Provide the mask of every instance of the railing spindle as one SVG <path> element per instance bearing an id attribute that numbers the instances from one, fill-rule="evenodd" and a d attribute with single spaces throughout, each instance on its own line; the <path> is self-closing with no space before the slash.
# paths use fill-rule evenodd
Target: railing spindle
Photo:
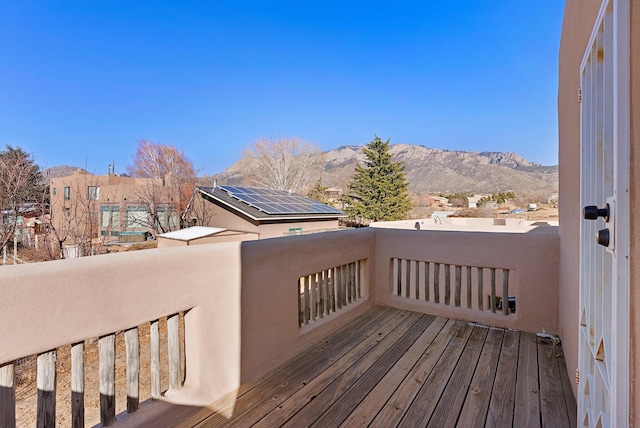
<path id="1" fill-rule="evenodd" d="M 455 305 L 456 307 L 460 307 L 461 303 L 461 266 L 455 265 L 455 294 L 454 299 Z"/>
<path id="2" fill-rule="evenodd" d="M 130 413 L 135 412 L 139 407 L 139 386 L 140 360 L 139 337 L 137 328 L 132 328 L 124 332 L 126 352 L 126 380 L 127 402 L 127 412 Z"/>
<path id="3" fill-rule="evenodd" d="M 168 350 L 169 372 L 169 389 L 174 391 L 180 389 L 181 385 L 181 374 L 180 349 L 179 324 L 180 314 L 171 315 L 167 320 L 167 336 Z"/>
<path id="4" fill-rule="evenodd" d="M 484 274 L 483 269 L 484 268 L 481 267 L 477 268 L 478 280 L 478 306 L 480 311 L 484 311 L 484 301 L 483 290 Z"/>
<path id="5" fill-rule="evenodd" d="M 84 364 L 84 342 L 79 342 L 71 346 L 71 393 L 72 397 L 71 408 L 72 428 L 79 428 L 84 427 L 84 416 L 85 412 L 84 405 L 84 373 L 85 369 Z"/>
<path id="6" fill-rule="evenodd" d="M 467 306 L 468 308 L 472 308 L 472 269 L 471 267 L 467 267 L 466 272 L 467 278 L 466 276 L 467 282 L 466 280 L 467 288 Z"/>
<path id="7" fill-rule="evenodd" d="M 421 262 L 416 260 L 415 265 L 416 263 L 415 283 L 415 294 L 416 292 L 415 298 L 419 300 L 420 298 L 420 278 Z"/>
<path id="8" fill-rule="evenodd" d="M 440 285 L 439 280 L 440 268 L 440 264 L 435 262 L 434 267 L 434 302 L 436 303 L 440 303 Z"/>
<path id="9" fill-rule="evenodd" d="M 445 304 L 448 305 L 450 304 L 451 296 L 451 284 L 450 271 L 450 267 L 449 263 L 444 265 L 445 275 Z"/>
<path id="10" fill-rule="evenodd" d="M 430 264 L 429 262 L 425 262 L 425 276 L 424 280 L 425 290 L 425 300 L 429 302 L 430 296 Z"/>
<path id="11" fill-rule="evenodd" d="M 99 338 L 99 380 L 100 402 L 100 417 L 101 425 L 106 426 L 112 425 L 116 421 L 115 394 L 115 334 L 111 334 L 106 336 Z"/>
<path id="12" fill-rule="evenodd" d="M 401 296 L 402 294 L 402 260 L 400 259 L 395 259 L 396 263 L 397 273 L 397 290 L 396 295 Z"/>
<path id="13" fill-rule="evenodd" d="M 151 376 L 151 393 L 152 399 L 156 400 L 160 399 L 161 395 L 160 370 L 160 346 L 159 325 L 159 321 L 155 320 L 150 323 L 150 345 L 151 361 L 150 366 Z"/>
<path id="14" fill-rule="evenodd" d="M 411 287 L 411 261 L 409 260 L 405 260 L 405 271 L 406 276 L 405 289 L 405 297 L 410 297 Z"/>
<path id="15" fill-rule="evenodd" d="M 509 282 L 509 269 L 503 269 L 502 272 L 503 276 L 502 299 L 502 311 L 504 315 L 509 315 L 509 292 L 508 288 Z"/>
<path id="16" fill-rule="evenodd" d="M 55 426 L 56 400 L 56 350 L 47 352 L 38 355 L 37 360 L 37 428 Z"/>
<path id="17" fill-rule="evenodd" d="M 491 281 L 490 300 L 490 304 L 491 310 L 494 314 L 496 311 L 496 270 L 495 268 L 491 268 Z"/>
<path id="18" fill-rule="evenodd" d="M 13 428 L 16 426 L 15 415 L 15 406 L 16 402 L 15 395 L 15 372 L 13 362 L 0 366 L 0 426 L 9 428 Z"/>

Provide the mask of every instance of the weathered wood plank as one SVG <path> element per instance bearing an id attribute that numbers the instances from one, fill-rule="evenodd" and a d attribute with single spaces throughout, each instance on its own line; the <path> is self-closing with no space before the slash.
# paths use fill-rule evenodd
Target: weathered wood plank
<path id="1" fill-rule="evenodd" d="M 475 326 L 468 340 L 453 372 L 427 425 L 429 427 L 433 427 L 438 428 L 442 427 L 455 426 L 459 415 L 451 409 L 458 409 L 462 408 L 468 389 L 475 372 L 482 349 L 485 340 L 490 328 L 483 326 Z"/>
<path id="2" fill-rule="evenodd" d="M 506 330 L 503 339 L 503 344 L 500 356 L 487 416 L 486 426 L 511 426 L 513 421 L 515 389 L 516 377 L 515 376 L 518 360 L 520 333 L 516 331 Z"/>
<path id="3" fill-rule="evenodd" d="M 361 376 L 356 376 L 354 381 L 337 399 L 333 399 L 331 405 L 311 426 L 316 427 L 327 427 L 338 426 L 353 412 L 353 405 L 369 394 L 384 377 L 411 348 L 433 321 L 435 317 L 428 315 L 424 315 L 404 334 L 390 345 L 382 356 L 376 359 L 372 366 Z M 313 409 L 318 405 L 313 402 Z"/>
<path id="4" fill-rule="evenodd" d="M 167 334 L 168 352 L 169 374 L 169 390 L 176 391 L 181 388 L 181 372 L 180 349 L 179 320 L 180 316 L 178 313 L 167 318 Z"/>
<path id="5" fill-rule="evenodd" d="M 565 401 L 570 426 L 573 427 L 577 426 L 577 405 L 572 386 L 571 380 L 567 372 L 566 362 L 564 357 L 564 353 L 561 355 L 557 355 L 557 360 L 560 373 Z"/>
<path id="6" fill-rule="evenodd" d="M 539 372 L 540 393 L 541 417 L 543 426 L 568 426 L 569 422 L 560 375 L 557 359 L 561 352 L 560 345 L 553 343 L 550 339 L 542 337 L 537 337 L 537 341 Z"/>
<path id="7" fill-rule="evenodd" d="M 16 404 L 15 387 L 15 380 L 14 363 L 9 363 L 0 366 L 0 427 L 14 428 L 16 426 L 15 411 Z"/>
<path id="8" fill-rule="evenodd" d="M 329 385 L 311 401 L 312 405 L 305 406 L 283 425 L 291 427 L 310 426 L 318 427 L 337 426 L 345 419 L 353 408 L 354 404 L 359 402 L 369 392 L 408 349 L 435 318 L 412 313 L 407 316 L 407 320 L 387 335 L 369 352 Z"/>
<path id="9" fill-rule="evenodd" d="M 469 391 L 463 404 L 457 424 L 461 427 L 484 427 L 492 389 L 494 381 L 500 353 L 504 331 L 503 329 L 491 328 L 488 334 L 483 347 L 482 352 L 479 358 L 476 370 L 469 386 Z"/>
<path id="10" fill-rule="evenodd" d="M 361 356 L 355 348 L 369 346 L 364 341 L 371 340 L 375 344 L 387 329 L 392 329 L 404 319 L 406 315 L 399 316 L 397 312 L 384 307 L 376 307 L 373 311 L 364 316 L 360 316 L 351 323 L 351 328 L 342 330 L 335 335 L 303 351 L 304 358 L 296 358 L 281 367 L 268 377 L 242 386 L 239 392 L 239 396 L 233 407 L 234 416 L 229 420 L 217 414 L 211 415 L 201 426 L 206 427 L 219 427 L 226 426 L 230 423 L 240 425 L 254 423 L 267 414 L 303 387 L 328 370 L 335 370 L 330 368 L 335 361 L 344 364 L 345 354 L 350 352 Z M 266 404 L 265 397 L 270 397 Z"/>
<path id="11" fill-rule="evenodd" d="M 38 355 L 37 360 L 37 428 L 55 426 L 56 404 L 56 350 L 47 352 Z"/>
<path id="12" fill-rule="evenodd" d="M 450 378 L 463 351 L 467 341 L 472 332 L 473 328 L 469 323 L 456 322 L 459 327 L 452 336 L 444 352 L 436 365 L 426 380 L 422 385 L 419 391 L 411 405 L 398 425 L 400 427 L 410 427 L 425 426 L 431 417 L 436 406 Z"/>
<path id="13" fill-rule="evenodd" d="M 80 342 L 72 345 L 71 350 L 71 396 L 72 394 L 71 411 L 72 427 L 77 428 L 84 427 L 85 412 L 84 403 L 84 342 Z"/>
<path id="14" fill-rule="evenodd" d="M 100 417 L 101 425 L 106 426 L 112 425 L 116 419 L 115 384 L 115 334 L 111 334 L 100 338 L 98 342 L 99 354 L 99 381 L 100 403 Z"/>
<path id="15" fill-rule="evenodd" d="M 518 359 L 516 389 L 515 394 L 514 419 L 514 426 L 533 427 L 540 427 L 540 396 L 538 376 L 538 362 L 536 336 L 530 333 L 521 333 Z"/>
<path id="16" fill-rule="evenodd" d="M 341 427 L 369 426 L 380 410 L 389 400 L 398 387 L 408 378 L 415 374 L 415 367 L 423 357 L 427 348 L 432 348 L 433 342 L 441 331 L 447 322 L 446 318 L 437 317 L 425 330 L 412 346 L 388 372 L 384 377 L 360 403 L 353 403 L 358 406 L 352 411 L 348 418 L 343 421 Z M 411 382 L 418 383 L 413 376 Z"/>
<path id="17" fill-rule="evenodd" d="M 126 382 L 127 404 L 127 412 L 130 413 L 137 411 L 139 407 L 139 386 L 140 364 L 140 358 L 139 337 L 137 328 L 132 328 L 124 332 L 126 355 Z"/>
<path id="18" fill-rule="evenodd" d="M 156 400 L 160 399 L 161 395 L 160 373 L 161 369 L 160 362 L 160 347 L 159 324 L 159 320 L 155 320 L 150 323 L 150 373 L 151 393 L 152 399 Z"/>
<path id="19" fill-rule="evenodd" d="M 289 420 L 282 426 L 309 426 L 327 409 L 331 406 L 335 399 L 354 386 L 353 380 L 361 377 L 397 343 L 407 332 L 411 330 L 422 317 L 418 314 L 412 313 L 398 313 L 399 317 L 394 317 L 394 323 L 388 326 L 384 326 L 378 333 L 364 341 L 356 353 L 350 352 L 346 358 L 342 358 L 339 365 L 332 365 L 330 370 L 307 383 L 295 394 L 275 409 L 255 426 L 268 428 L 281 421 Z"/>
<path id="20" fill-rule="evenodd" d="M 457 323 L 452 320 L 448 320 L 428 349 L 420 358 L 419 360 L 392 395 L 381 408 L 379 412 L 367 416 L 363 415 L 358 421 L 364 419 L 369 426 L 396 426 L 410 406 L 414 399 L 440 359 L 443 353 L 446 349 L 452 336 L 458 329 L 462 327 L 462 323 Z M 369 425 L 369 419 L 373 419 Z M 345 422 L 343 426 L 348 427 Z"/>

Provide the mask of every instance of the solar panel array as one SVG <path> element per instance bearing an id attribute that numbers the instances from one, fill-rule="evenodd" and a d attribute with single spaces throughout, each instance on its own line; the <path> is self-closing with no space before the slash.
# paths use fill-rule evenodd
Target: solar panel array
<path id="1" fill-rule="evenodd" d="M 342 211 L 309 198 L 279 190 L 261 189 L 232 186 L 220 186 L 220 189 L 226 191 L 230 196 L 259 210 L 268 214 L 273 215 L 310 214 L 342 214 Z"/>

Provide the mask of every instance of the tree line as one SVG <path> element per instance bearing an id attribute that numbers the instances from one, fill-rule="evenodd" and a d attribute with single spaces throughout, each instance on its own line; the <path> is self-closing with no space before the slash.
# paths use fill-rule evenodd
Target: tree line
<path id="1" fill-rule="evenodd" d="M 339 201 L 352 221 L 365 224 L 370 221 L 397 220 L 405 218 L 412 207 L 404 165 L 393 160 L 389 152 L 390 140 L 384 141 L 377 136 L 363 148 L 365 159 L 364 164 L 358 164 L 348 185 L 348 190 Z M 146 225 L 157 233 L 168 232 L 167 222 L 160 221 L 158 206 L 169 206 L 180 215 L 188 208 L 190 197 L 196 185 L 203 184 L 191 160 L 176 146 L 140 140 L 131 164 L 126 169 L 131 177 L 153 179 L 137 190 L 136 203 L 144 206 L 149 214 Z M 267 139 L 257 140 L 244 152 L 240 164 L 250 186 L 288 191 L 305 195 L 324 203 L 328 202 L 320 177 L 312 186 L 313 179 L 318 177 L 323 155 L 318 146 L 295 138 L 284 138 L 279 140 Z M 14 237 L 21 213 L 27 207 L 38 207 L 43 215 L 49 208 L 49 185 L 43 182 L 42 172 L 32 156 L 21 148 L 7 145 L 0 153 L 0 207 L 2 214 L 0 233 L 0 248 L 4 248 Z M 75 242 L 87 242 L 95 232 L 84 230 L 73 233 L 72 223 L 76 218 L 98 216 L 95 200 L 77 194 L 78 206 L 74 208 L 73 217 L 69 212 L 66 227 L 56 227 L 50 217 L 42 216 L 61 247 L 66 240 L 71 238 Z"/>

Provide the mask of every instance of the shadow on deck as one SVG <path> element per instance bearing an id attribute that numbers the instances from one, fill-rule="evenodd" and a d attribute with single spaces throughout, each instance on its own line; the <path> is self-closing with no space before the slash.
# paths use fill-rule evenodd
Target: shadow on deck
<path id="1" fill-rule="evenodd" d="M 349 326 L 310 346 L 267 376 L 242 385 L 229 419 L 205 409 L 183 408 L 179 410 L 165 403 L 155 410 L 155 421 L 163 425 L 196 426 L 200 427 L 247 426 L 269 427 L 280 426 L 349 426 L 436 426 L 528 426 L 570 427 L 576 425 L 576 405 L 567 374 L 560 344 L 549 339 L 530 334 L 377 306 L 353 322 Z"/>

